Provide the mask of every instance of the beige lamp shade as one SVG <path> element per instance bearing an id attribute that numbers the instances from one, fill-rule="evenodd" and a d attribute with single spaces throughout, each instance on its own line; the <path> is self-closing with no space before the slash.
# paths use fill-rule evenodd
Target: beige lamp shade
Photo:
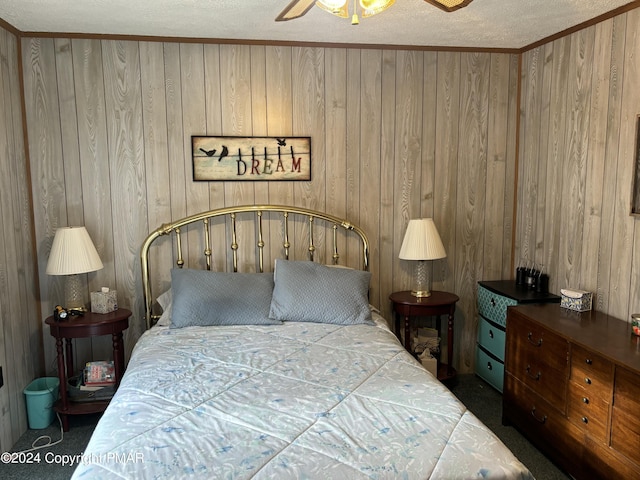
<path id="1" fill-rule="evenodd" d="M 405 260 L 432 260 L 446 258 L 446 252 L 434 222 L 432 218 L 424 218 L 422 219 L 413 219 L 409 221 L 400 251 L 399 258 Z"/>
<path id="2" fill-rule="evenodd" d="M 78 227 L 62 227 L 57 230 L 54 238 L 46 269 L 47 275 L 70 275 L 90 272 L 102 269 L 103 264 L 87 231 L 83 225 Z"/>

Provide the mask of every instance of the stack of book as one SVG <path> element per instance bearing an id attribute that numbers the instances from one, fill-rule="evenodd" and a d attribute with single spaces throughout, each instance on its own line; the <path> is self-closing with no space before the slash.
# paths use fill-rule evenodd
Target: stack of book
<path id="1" fill-rule="evenodd" d="M 113 361 L 95 361 L 91 362 L 87 362 L 85 366 L 84 373 L 83 384 L 80 388 L 81 390 L 92 391 L 100 390 L 105 387 L 113 387 L 116 381 L 114 363 Z"/>
<path id="2" fill-rule="evenodd" d="M 86 363 L 84 370 L 77 375 L 69 378 L 67 391 L 71 402 L 90 402 L 100 400 L 108 400 L 112 398 L 115 392 L 116 379 L 115 374 L 115 370 L 113 361 L 96 361 Z"/>

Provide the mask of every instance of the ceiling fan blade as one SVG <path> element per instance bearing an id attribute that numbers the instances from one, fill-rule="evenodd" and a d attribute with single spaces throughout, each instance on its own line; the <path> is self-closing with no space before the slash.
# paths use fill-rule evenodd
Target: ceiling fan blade
<path id="1" fill-rule="evenodd" d="M 452 12 L 468 5 L 473 0 L 424 0 L 424 1 L 441 9 L 448 12 Z"/>
<path id="2" fill-rule="evenodd" d="M 292 0 L 282 12 L 276 17 L 275 21 L 285 21 L 290 20 L 301 17 L 307 13 L 315 4 L 315 0 Z"/>

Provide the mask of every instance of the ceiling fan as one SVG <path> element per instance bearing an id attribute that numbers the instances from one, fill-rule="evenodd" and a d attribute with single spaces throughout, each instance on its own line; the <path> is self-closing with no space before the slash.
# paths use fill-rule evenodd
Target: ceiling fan
<path id="1" fill-rule="evenodd" d="M 282 12 L 276 17 L 276 21 L 286 21 L 298 18 L 304 15 L 315 5 L 336 15 L 343 17 L 348 17 L 348 4 L 350 0 L 292 0 Z M 363 16 L 371 16 L 384 10 L 393 4 L 396 0 L 357 0 L 364 12 Z M 426 2 L 448 12 L 452 12 L 468 5 L 473 0 L 423 0 Z M 356 0 L 353 0 L 355 5 Z"/>

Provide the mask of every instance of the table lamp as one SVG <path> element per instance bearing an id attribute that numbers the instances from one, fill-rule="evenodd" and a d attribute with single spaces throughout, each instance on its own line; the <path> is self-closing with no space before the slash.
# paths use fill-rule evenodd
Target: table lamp
<path id="1" fill-rule="evenodd" d="M 415 269 L 414 277 L 415 287 L 411 292 L 412 295 L 418 297 L 429 297 L 430 295 L 427 267 L 427 261 L 446 257 L 446 252 L 434 222 L 432 218 L 410 219 L 399 254 L 399 259 L 415 261 Z"/>
<path id="2" fill-rule="evenodd" d="M 46 269 L 47 275 L 65 275 L 65 308 L 70 311 L 86 312 L 80 274 L 99 270 L 103 268 L 103 264 L 85 227 L 79 227 L 62 227 L 57 229 L 53 242 Z"/>

